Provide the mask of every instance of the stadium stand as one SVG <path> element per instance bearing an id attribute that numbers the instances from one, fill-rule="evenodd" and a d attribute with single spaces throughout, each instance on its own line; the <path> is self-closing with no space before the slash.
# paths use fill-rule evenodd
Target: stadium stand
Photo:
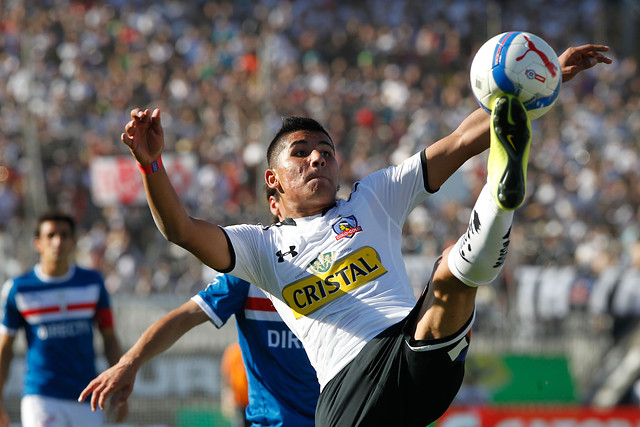
<path id="1" fill-rule="evenodd" d="M 19 273 L 33 261 L 29 241 L 33 217 L 52 204 L 77 214 L 80 225 L 78 263 L 101 270 L 122 318 L 143 329 L 154 319 L 141 315 L 122 316 L 123 306 L 134 311 L 132 301 L 163 312 L 198 291 L 212 274 L 184 251 L 167 243 L 156 230 L 143 198 L 137 174 L 119 138 L 132 106 L 160 107 L 171 157 L 166 161 L 193 215 L 222 223 L 270 221 L 261 196 L 265 136 L 273 134 L 284 114 L 307 114 L 319 119 L 339 142 L 343 194 L 348 194 L 351 184 L 368 173 L 415 152 L 418 147 L 451 131 L 477 105 L 469 90 L 468 69 L 475 50 L 492 35 L 510 29 L 525 29 L 543 37 L 560 52 L 566 46 L 594 42 L 611 45 L 614 64 L 583 75 L 563 88 L 554 112 L 533 123 L 535 136 L 529 168 L 529 195 L 513 226 L 511 250 L 502 277 L 480 295 L 473 353 L 565 354 L 575 388 L 574 402 L 595 403 L 602 387 L 611 387 L 603 359 L 629 353 L 639 317 L 640 217 L 640 87 L 637 27 L 640 8 L 634 1 L 566 0 L 521 3 L 465 0 L 429 2 L 428 8 L 419 0 L 336 2 L 331 0 L 277 1 L 177 1 L 101 0 L 90 2 L 56 0 L 39 2 L 9 1 L 0 3 L 0 253 L 0 283 Z M 414 211 L 406 225 L 404 250 L 415 287 L 421 286 L 421 266 L 466 229 L 469 208 L 486 177 L 484 157 L 467 163 L 448 184 L 453 201 L 436 197 Z M 632 403 L 632 387 L 640 368 L 627 370 L 607 404 Z M 146 424 L 157 405 L 151 388 L 142 386 L 140 406 L 131 405 L 134 419 Z M 205 350 L 187 343 L 176 359 L 214 354 L 218 358 L 227 340 Z M 220 392 L 214 387 L 191 400 L 207 404 Z M 138 335 L 123 336 L 124 347 L 133 343 Z M 174 390 L 155 397 L 166 399 Z"/>

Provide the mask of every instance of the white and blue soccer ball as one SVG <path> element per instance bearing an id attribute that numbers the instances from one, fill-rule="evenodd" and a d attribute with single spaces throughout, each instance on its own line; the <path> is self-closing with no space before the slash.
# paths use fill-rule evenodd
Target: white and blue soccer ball
<path id="1" fill-rule="evenodd" d="M 504 94 L 511 94 L 518 97 L 526 109 L 531 120 L 539 118 L 551 109 L 558 97 L 562 79 L 561 69 L 558 57 L 554 50 L 541 38 L 531 33 L 525 32 L 513 31 L 503 33 L 491 38 L 479 49 L 474 58 L 470 70 L 470 80 L 473 93 L 479 103 L 487 112 L 491 112 L 492 107 L 496 98 Z"/>

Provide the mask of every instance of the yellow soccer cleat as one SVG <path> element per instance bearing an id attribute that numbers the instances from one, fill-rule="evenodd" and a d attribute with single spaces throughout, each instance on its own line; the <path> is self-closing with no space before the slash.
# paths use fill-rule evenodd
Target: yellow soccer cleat
<path id="1" fill-rule="evenodd" d="M 488 180 L 495 199 L 501 208 L 505 210 L 514 210 L 521 206 L 526 194 L 526 178 L 531 136 L 531 127 L 527 113 L 523 105 L 514 95 L 504 95 L 497 99 L 492 110 L 490 130 L 491 137 L 488 164 Z"/>

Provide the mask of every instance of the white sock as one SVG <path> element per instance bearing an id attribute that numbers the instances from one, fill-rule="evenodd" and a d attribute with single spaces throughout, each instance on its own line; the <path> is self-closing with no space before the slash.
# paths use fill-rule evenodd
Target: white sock
<path id="1" fill-rule="evenodd" d="M 506 211 L 500 208 L 491 193 L 489 185 L 485 184 L 472 211 L 469 226 L 466 233 L 459 239 L 449 254 L 448 261 L 449 268 L 453 275 L 467 285 L 473 287 L 491 283 L 501 271 L 507 254 L 510 234 L 514 211 Z"/>

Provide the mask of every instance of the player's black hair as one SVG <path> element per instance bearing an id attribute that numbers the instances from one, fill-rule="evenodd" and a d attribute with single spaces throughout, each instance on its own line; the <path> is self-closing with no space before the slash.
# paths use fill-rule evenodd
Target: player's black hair
<path id="1" fill-rule="evenodd" d="M 70 227 L 72 235 L 76 234 L 75 233 L 76 223 L 72 216 L 57 210 L 50 210 L 43 213 L 38 217 L 35 229 L 35 237 L 40 237 L 40 230 L 42 223 L 49 221 L 58 222 L 66 222 Z"/>
<path id="2" fill-rule="evenodd" d="M 282 117 L 282 125 L 280 129 L 276 134 L 269 145 L 267 152 L 267 159 L 268 165 L 271 169 L 274 160 L 280 150 L 280 144 L 279 144 L 284 136 L 300 130 L 325 133 L 333 145 L 333 142 L 330 136 L 323 126 L 315 120 L 310 118 L 293 116 Z"/>

